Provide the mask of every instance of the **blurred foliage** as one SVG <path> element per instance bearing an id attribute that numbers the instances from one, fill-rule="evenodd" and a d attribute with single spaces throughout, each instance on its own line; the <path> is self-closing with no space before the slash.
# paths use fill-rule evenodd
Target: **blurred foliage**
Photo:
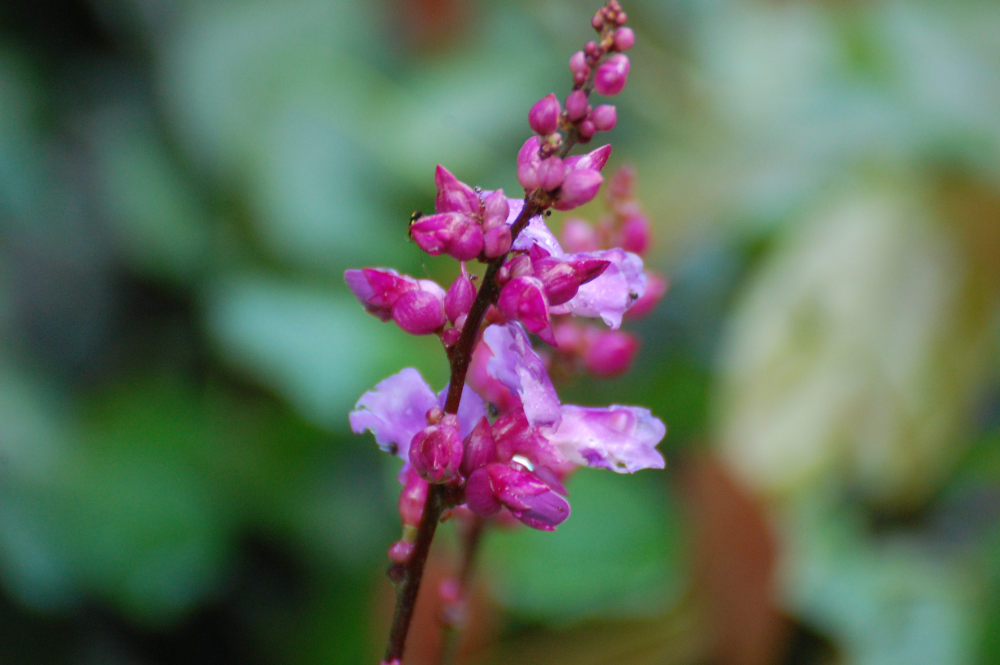
<path id="1" fill-rule="evenodd" d="M 15 1 L 0 6 L 0 663 L 376 663 L 388 621 L 385 548 L 397 537 L 395 462 L 347 430 L 346 412 L 365 389 L 406 363 L 439 387 L 448 376 L 436 341 L 410 338 L 362 313 L 340 280 L 345 267 L 384 265 L 445 280 L 453 268 L 405 242 L 409 213 L 433 205 L 433 166 L 441 162 L 466 181 L 517 193 L 513 157 L 527 133 L 526 110 L 539 96 L 569 87 L 565 61 L 589 36 L 590 4 L 567 0 L 501 3 L 412 0 L 205 3 L 132 0 L 34 3 Z M 1000 14 L 988 0 L 777 3 L 763 0 L 637 0 L 625 4 L 638 35 L 629 87 L 621 97 L 611 167 L 631 161 L 657 236 L 650 264 L 670 277 L 672 290 L 656 312 L 632 325 L 644 344 L 634 372 L 609 382 L 572 381 L 562 389 L 567 402 L 645 404 L 669 423 L 667 473 L 628 478 L 583 471 L 570 482 L 574 516 L 554 534 L 499 530 L 487 536 L 481 569 L 484 609 L 473 613 L 464 663 L 1000 663 L 1000 358 L 997 332 L 1000 283 Z M 450 529 L 444 528 L 438 554 L 448 561 Z"/>

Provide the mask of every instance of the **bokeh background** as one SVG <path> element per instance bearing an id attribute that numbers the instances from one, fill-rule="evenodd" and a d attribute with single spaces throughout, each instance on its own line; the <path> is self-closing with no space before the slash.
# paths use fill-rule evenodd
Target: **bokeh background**
<path id="1" fill-rule="evenodd" d="M 364 390 L 404 365 L 416 365 L 435 386 L 447 380 L 436 341 L 412 338 L 364 314 L 341 282 L 344 268 L 379 264 L 446 279 L 451 269 L 405 241 L 409 213 L 433 208 L 433 167 L 441 162 L 467 182 L 516 193 L 513 158 L 527 134 L 526 109 L 545 93 L 568 91 L 567 56 L 589 38 L 594 1 L 337 1 L 8 0 L 0 6 L 0 664 L 373 663 L 381 654 L 392 607 L 384 552 L 397 535 L 395 461 L 347 429 L 346 413 Z M 672 288 L 657 311 L 631 328 L 643 341 L 636 370 L 614 381 L 572 381 L 561 389 L 567 402 L 645 404 L 668 422 L 668 470 L 627 477 L 582 470 L 569 486 L 575 514 L 555 534 L 508 530 L 487 537 L 463 663 L 513 663 L 984 665 L 1000 662 L 1000 20 L 992 0 L 835 1 L 635 0 L 625 4 L 638 37 L 609 168 L 631 162 L 657 237 L 647 263 L 669 276 Z M 422 662 L 432 617 L 414 629 L 413 663 Z M 444 527 L 431 573 L 448 569 L 450 529 Z"/>

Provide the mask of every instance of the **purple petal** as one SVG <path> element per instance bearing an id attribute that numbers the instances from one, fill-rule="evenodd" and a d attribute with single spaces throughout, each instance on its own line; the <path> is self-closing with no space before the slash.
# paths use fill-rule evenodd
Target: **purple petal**
<path id="1" fill-rule="evenodd" d="M 537 215 L 529 219 L 528 223 L 515 240 L 512 246 L 515 250 L 529 251 L 533 245 L 537 245 L 553 256 L 560 256 L 564 255 L 562 248 L 555 237 L 544 222 L 542 216 Z M 510 213 L 507 220 L 508 225 L 512 225 L 523 209 L 524 201 L 520 199 L 507 199 L 510 209 Z"/>
<path id="2" fill-rule="evenodd" d="M 638 256 L 618 248 L 607 250 L 571 255 L 575 259 L 589 258 L 606 260 L 611 263 L 598 277 L 580 286 L 575 296 L 565 304 L 551 308 L 553 314 L 572 314 L 576 316 L 599 317 L 610 327 L 616 329 L 620 327 L 623 314 L 641 297 L 645 289 L 646 278 L 643 269 L 642 259 Z"/>
<path id="3" fill-rule="evenodd" d="M 560 402 L 541 358 L 536 354 L 524 329 L 517 323 L 511 322 L 503 325 L 490 325 L 483 333 L 483 340 L 493 354 L 487 365 L 487 373 L 520 397 L 527 420 L 534 425 L 557 423 L 560 416 Z"/>
<path id="4" fill-rule="evenodd" d="M 416 369 L 407 368 L 379 382 L 374 389 L 363 394 L 348 417 L 354 433 L 361 433 L 365 430 L 371 431 L 381 449 L 399 456 L 405 460 L 409 460 L 409 446 L 413 437 L 427 426 L 426 414 L 429 409 L 438 406 L 438 399 Z"/>
<path id="5" fill-rule="evenodd" d="M 458 411 L 458 426 L 459 434 L 464 438 L 472 431 L 481 418 L 487 415 L 486 407 L 482 398 L 466 384 L 463 388 L 462 395 Z M 438 394 L 436 405 L 444 407 L 449 387 L 448 385 Z"/>
<path id="6" fill-rule="evenodd" d="M 614 405 L 602 408 L 591 408 L 565 404 L 562 408 L 562 417 L 558 425 L 544 431 L 550 442 L 559 448 L 568 459 L 580 465 L 609 469 L 621 473 L 632 473 L 640 469 L 665 467 L 665 460 L 655 447 L 665 436 L 666 426 L 647 409 L 640 407 Z"/>

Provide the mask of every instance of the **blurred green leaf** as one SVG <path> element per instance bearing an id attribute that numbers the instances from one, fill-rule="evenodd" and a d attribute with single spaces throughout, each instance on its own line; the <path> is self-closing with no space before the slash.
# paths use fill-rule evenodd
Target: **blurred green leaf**
<path id="1" fill-rule="evenodd" d="M 572 515 L 553 534 L 521 527 L 499 531 L 488 536 L 483 568 L 495 593 L 508 608 L 524 616 L 560 622 L 588 617 L 646 613 L 662 609 L 675 601 L 684 584 L 684 547 L 681 541 L 677 507 L 663 495 L 662 501 L 650 500 L 653 479 L 641 479 L 584 469 L 574 476 L 569 486 Z"/>

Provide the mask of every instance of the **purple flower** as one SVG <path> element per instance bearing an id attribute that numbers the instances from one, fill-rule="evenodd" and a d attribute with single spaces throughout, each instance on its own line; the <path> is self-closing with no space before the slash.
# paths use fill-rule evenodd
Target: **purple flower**
<path id="1" fill-rule="evenodd" d="M 487 364 L 487 372 L 520 398 L 527 420 L 534 425 L 555 423 L 560 418 L 560 402 L 542 360 L 532 348 L 529 338 L 519 323 L 511 322 L 501 325 L 490 325 L 483 333 L 483 343 L 488 347 L 492 354 Z"/>
<path id="2" fill-rule="evenodd" d="M 363 394 L 348 417 L 353 431 L 360 434 L 365 430 L 371 431 L 381 449 L 401 457 L 405 460 L 409 458 L 409 445 L 414 436 L 426 427 L 426 414 L 430 409 L 438 406 L 438 398 L 415 368 L 406 368 L 398 373 L 379 382 L 374 389 Z"/>
<path id="3" fill-rule="evenodd" d="M 608 267 L 596 278 L 580 286 L 575 296 L 564 304 L 552 307 L 552 314 L 572 314 L 576 316 L 599 317 L 610 327 L 616 329 L 620 327 L 623 314 L 641 297 L 645 289 L 646 277 L 643 271 L 643 263 L 641 257 L 618 248 L 614 249 L 571 255 L 578 258 L 589 258 L 609 261 Z"/>
<path id="4" fill-rule="evenodd" d="M 436 396 L 416 368 L 407 368 L 379 382 L 374 389 L 363 394 L 348 417 L 353 431 L 359 434 L 366 430 L 371 431 L 381 449 L 408 460 L 410 444 L 414 436 L 428 426 L 427 415 L 430 410 L 443 406 L 447 389 Z M 458 416 L 458 433 L 464 437 L 486 413 L 484 402 L 470 387 L 464 386 Z"/>
<path id="5" fill-rule="evenodd" d="M 663 422 L 652 415 L 649 410 L 641 407 L 614 405 L 603 408 L 592 408 L 564 404 L 558 424 L 550 428 L 543 428 L 543 433 L 570 461 L 580 465 L 608 469 L 621 473 L 629 473 L 648 468 L 665 468 L 665 461 L 655 447 L 665 436 L 666 428 Z"/>

